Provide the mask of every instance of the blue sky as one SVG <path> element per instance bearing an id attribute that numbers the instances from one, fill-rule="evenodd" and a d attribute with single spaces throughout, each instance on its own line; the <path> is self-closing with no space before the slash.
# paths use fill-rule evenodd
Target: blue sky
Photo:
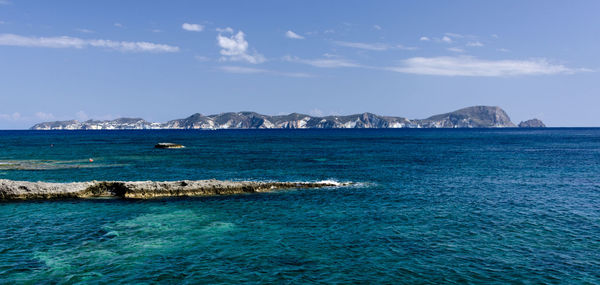
<path id="1" fill-rule="evenodd" d="M 140 117 L 157 122 L 186 117 L 194 113 L 211 114 L 230 111 L 254 111 L 267 114 L 298 112 L 319 115 L 371 112 L 379 114 L 421 118 L 471 105 L 495 105 L 503 107 L 515 122 L 537 116 L 551 126 L 600 126 L 600 75 L 600 22 L 598 1 L 205 1 L 44 1 L 0 0 L 0 129 L 26 128 L 39 121 L 71 119 L 109 119 L 123 116 Z"/>

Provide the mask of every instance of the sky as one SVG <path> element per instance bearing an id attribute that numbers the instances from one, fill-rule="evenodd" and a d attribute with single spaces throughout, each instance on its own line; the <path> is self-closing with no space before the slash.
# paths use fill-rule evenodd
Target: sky
<path id="1" fill-rule="evenodd" d="M 367 112 L 411 118 L 423 118 L 473 105 L 501 106 L 515 123 L 535 117 L 552 126 L 600 126 L 600 16 L 600 1 L 310 1 L 48 1 L 0 0 L 0 129 L 25 129 L 38 122 L 72 119 L 113 119 L 119 117 L 140 117 L 156 123 L 186 117 L 194 113 L 213 114 L 225 112 L 252 111 L 272 115 L 296 112 L 314 115 L 341 115 Z"/>

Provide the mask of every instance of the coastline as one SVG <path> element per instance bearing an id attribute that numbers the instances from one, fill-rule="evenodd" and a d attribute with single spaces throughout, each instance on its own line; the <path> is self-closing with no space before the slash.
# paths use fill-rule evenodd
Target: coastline
<path id="1" fill-rule="evenodd" d="M 81 199 L 108 197 L 130 199 L 146 199 L 164 197 L 201 196 L 233 195 L 238 194 L 267 192 L 284 189 L 303 188 L 313 188 L 332 187 L 350 184 L 329 181 L 313 182 L 266 182 L 244 181 L 202 180 L 160 181 L 97 181 L 61 183 L 17 181 L 12 180 L 0 179 L 0 201 L 21 200 Z"/>

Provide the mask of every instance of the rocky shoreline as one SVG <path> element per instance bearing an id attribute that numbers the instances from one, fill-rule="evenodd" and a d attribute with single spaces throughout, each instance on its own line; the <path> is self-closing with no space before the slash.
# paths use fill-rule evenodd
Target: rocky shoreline
<path id="1" fill-rule="evenodd" d="M 0 179 L 0 201 L 15 200 L 56 199 L 98 198 L 105 197 L 132 199 L 145 199 L 163 197 L 200 196 L 232 195 L 246 193 L 268 192 L 280 189 L 307 188 L 316 188 L 348 185 L 350 183 L 341 183 L 325 181 L 321 182 L 265 182 L 243 181 L 197 180 L 167 181 L 98 181 L 61 183 L 17 181 Z"/>

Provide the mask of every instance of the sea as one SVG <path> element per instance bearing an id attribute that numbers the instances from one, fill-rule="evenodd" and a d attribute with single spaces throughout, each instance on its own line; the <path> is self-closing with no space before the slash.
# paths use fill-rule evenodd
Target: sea
<path id="1" fill-rule="evenodd" d="M 313 189 L 293 189 L 264 193 L 206 197 L 166 198 L 143 200 L 103 199 L 0 202 L 0 284 L 240 284 L 437 284 L 441 283 L 506 284 L 600 284 L 600 129 L 586 128 L 506 129 L 390 129 L 240 130 L 32 131 L 0 131 L 0 179 L 55 182 L 103 180 L 162 181 L 212 179 L 266 181 L 333 181 L 350 185 Z M 168 142 L 186 145 L 183 149 L 154 149 L 155 143 Z"/>

